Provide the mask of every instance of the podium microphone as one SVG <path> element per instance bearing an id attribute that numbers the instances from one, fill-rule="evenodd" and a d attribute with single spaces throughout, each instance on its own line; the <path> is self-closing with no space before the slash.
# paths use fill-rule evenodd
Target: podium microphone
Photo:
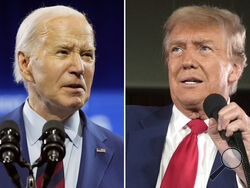
<path id="1" fill-rule="evenodd" d="M 13 163 L 15 162 L 19 163 L 21 154 L 20 153 L 20 147 L 19 143 L 20 139 L 20 135 L 18 126 L 15 121 L 10 120 L 6 120 L 0 124 L 0 160 L 4 165 L 8 174 L 11 178 L 13 182 L 18 188 L 22 188 L 20 177 Z"/>
<path id="2" fill-rule="evenodd" d="M 42 131 L 42 141 L 41 154 L 43 163 L 47 161 L 47 165 L 44 174 L 44 178 L 42 183 L 42 187 L 45 188 L 49 183 L 58 162 L 62 161 L 65 155 L 65 147 L 64 143 L 66 135 L 64 128 L 64 125 L 60 122 L 55 120 L 51 120 L 46 123 L 45 124 Z"/>

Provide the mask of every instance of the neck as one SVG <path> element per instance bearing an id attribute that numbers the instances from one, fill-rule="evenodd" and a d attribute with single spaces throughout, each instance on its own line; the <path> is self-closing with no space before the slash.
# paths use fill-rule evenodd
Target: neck
<path id="1" fill-rule="evenodd" d="M 197 106 L 184 106 L 176 104 L 175 104 L 178 109 L 179 110 L 187 117 L 190 119 L 200 119 L 204 120 L 208 118 L 204 111 L 203 112 L 203 107 Z"/>
<path id="2" fill-rule="evenodd" d="M 32 109 L 47 121 L 52 120 L 59 120 L 57 121 L 65 122 L 75 111 L 68 109 L 70 110 L 65 110 L 65 108 L 56 106 L 52 104 L 52 106 L 49 102 L 47 103 L 42 102 L 44 101 L 37 100 L 33 100 L 35 99 L 31 96 L 29 96 L 28 101 L 29 104 Z"/>

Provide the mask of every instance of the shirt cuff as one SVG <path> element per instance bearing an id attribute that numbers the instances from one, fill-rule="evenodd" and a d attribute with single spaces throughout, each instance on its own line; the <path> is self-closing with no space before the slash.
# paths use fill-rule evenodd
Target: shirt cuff
<path id="1" fill-rule="evenodd" d="M 246 187 L 245 187 L 244 183 L 241 181 L 237 174 L 236 175 L 236 179 L 238 188 L 248 188 Z"/>

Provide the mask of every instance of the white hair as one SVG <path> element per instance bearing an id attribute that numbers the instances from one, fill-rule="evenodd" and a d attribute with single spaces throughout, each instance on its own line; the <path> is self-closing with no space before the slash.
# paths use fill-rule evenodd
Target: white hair
<path id="1" fill-rule="evenodd" d="M 31 56 L 37 48 L 38 44 L 44 39 L 43 33 L 46 32 L 46 23 L 51 20 L 59 17 L 63 17 L 73 15 L 78 15 L 83 16 L 87 20 L 85 14 L 78 11 L 70 7 L 59 5 L 56 6 L 46 7 L 39 8 L 30 13 L 23 21 L 19 27 L 16 37 L 15 54 L 15 61 L 13 66 L 14 72 L 14 77 L 16 82 L 18 83 L 23 82 L 26 87 L 26 83 L 25 81 L 20 73 L 18 63 L 18 52 L 22 52 L 27 56 Z"/>

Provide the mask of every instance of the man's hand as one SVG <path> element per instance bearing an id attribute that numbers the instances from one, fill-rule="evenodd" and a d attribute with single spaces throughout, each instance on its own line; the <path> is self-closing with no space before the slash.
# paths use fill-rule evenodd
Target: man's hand
<path id="1" fill-rule="evenodd" d="M 215 119 L 211 118 L 210 117 L 209 123 L 208 132 L 214 143 L 221 154 L 227 149 L 229 148 L 229 146 L 226 141 L 222 139 L 219 133 L 219 131 L 225 130 L 226 132 L 226 136 L 228 137 L 232 136 L 234 132 L 238 131 L 238 130 L 242 132 L 242 137 L 248 157 L 249 162 L 250 160 L 250 117 L 235 103 L 233 102 L 228 105 L 224 107 L 219 111 L 218 116 L 218 124 Z M 241 164 L 238 168 L 234 169 L 240 179 L 247 185 L 246 180 L 242 166 Z"/>

